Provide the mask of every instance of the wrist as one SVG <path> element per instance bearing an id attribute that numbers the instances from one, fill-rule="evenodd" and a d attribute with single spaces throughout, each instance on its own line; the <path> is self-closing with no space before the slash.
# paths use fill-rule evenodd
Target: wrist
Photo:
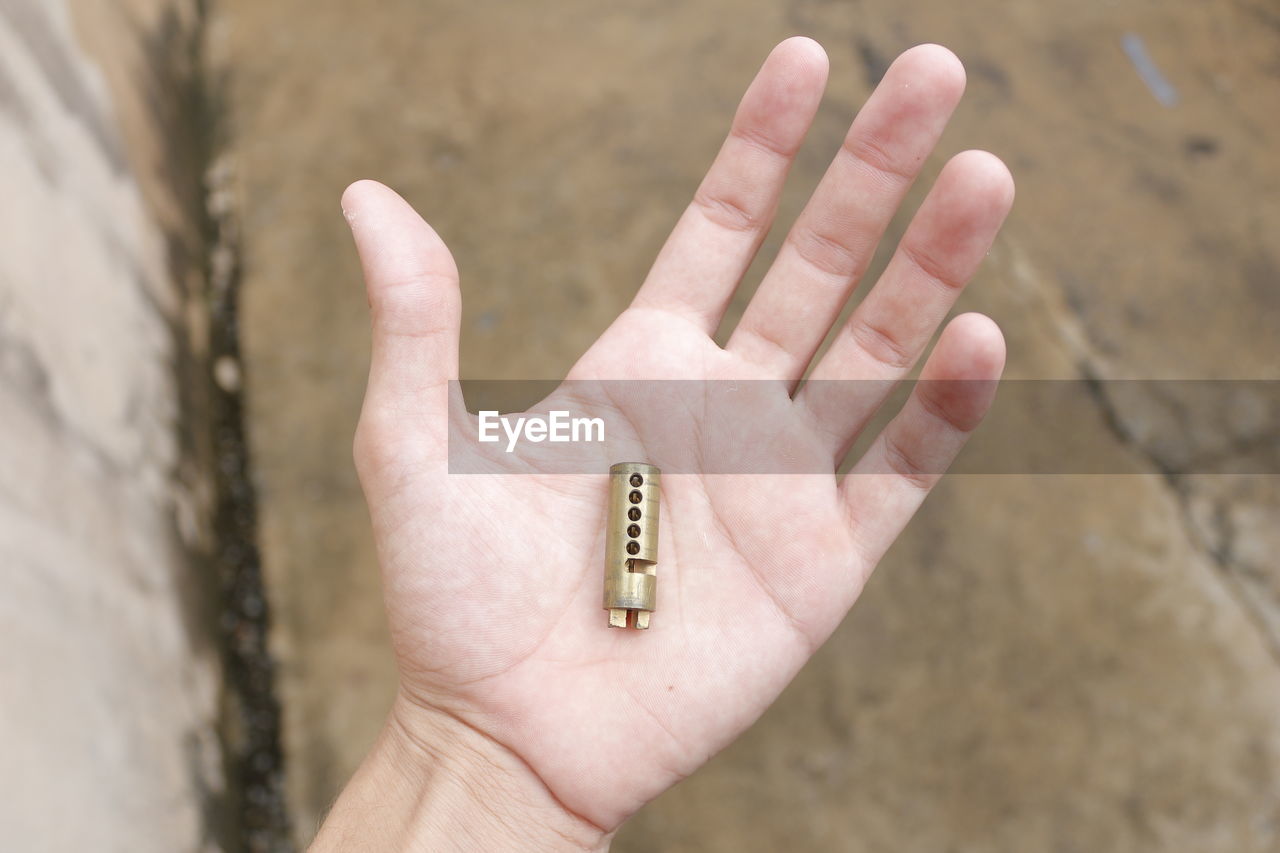
<path id="1" fill-rule="evenodd" d="M 311 848 L 311 853 L 355 849 L 375 851 L 445 850 L 526 851 L 607 851 L 612 835 L 565 809 L 526 763 L 501 744 L 450 714 L 417 704 L 400 693 L 375 746 L 333 806 Z"/>

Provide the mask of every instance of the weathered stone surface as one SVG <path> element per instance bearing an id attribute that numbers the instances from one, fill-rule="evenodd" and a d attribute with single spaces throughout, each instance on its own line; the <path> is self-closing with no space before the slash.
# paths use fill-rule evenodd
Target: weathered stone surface
<path id="1" fill-rule="evenodd" d="M 123 102 L 146 103 L 147 40 L 177 4 L 138 0 L 106 12 L 96 4 L 41 0 L 8 0 L 0 3 L 0 383 L 0 621 L 5 631 L 0 653 L 0 750 L 4 763 L 0 816 L 1 847 L 14 850 L 166 851 L 216 849 L 222 781 L 215 722 L 220 692 L 216 649 L 211 648 L 207 604 L 190 559 L 202 536 L 193 481 L 175 486 L 185 461 L 177 433 L 180 412 L 174 327 L 181 322 L 181 300 L 171 276 L 170 237 L 181 230 L 150 202 L 172 197 L 141 152 L 164 150 L 158 120 L 140 112 L 127 123 L 118 109 Z M 93 27 L 90 42 L 80 40 L 75 23 Z M 72 11 L 88 12 L 88 19 L 72 22 Z"/>
<path id="2" fill-rule="evenodd" d="M 348 452 L 366 370 L 366 319 L 358 271 L 336 200 L 351 179 L 376 176 L 401 190 L 436 226 L 457 255 L 464 282 L 463 376 L 542 379 L 561 373 L 627 301 L 715 150 L 739 93 L 772 43 L 798 31 L 820 39 L 833 57 L 830 92 L 783 203 L 785 222 L 823 171 L 853 111 L 896 51 L 926 39 L 951 45 L 970 68 L 969 94 L 943 144 L 943 154 L 978 145 L 1004 156 L 1020 183 L 1015 215 L 962 308 L 993 314 L 1009 337 L 1012 377 L 1275 377 L 1277 228 L 1273 59 L 1280 30 L 1263 4 L 1134 3 L 1122 7 L 1071 4 L 752 2 L 498 4 L 393 0 L 371 13 L 334 0 L 227 1 L 223 8 L 247 235 L 246 338 L 255 441 L 264 503 L 264 537 L 284 669 L 292 802 L 304 837 L 370 742 L 394 688 L 373 555 Z M 1167 479 L 1149 447 L 1116 430 L 1099 406 L 1094 442 L 1109 443 L 1128 476 L 965 478 L 948 482 L 883 566 L 849 621 L 756 728 L 710 766 L 638 816 L 618 841 L 618 850 L 1270 850 L 1280 844 L 1280 672 L 1264 627 L 1276 624 L 1275 493 L 1261 481 Z M 1125 34 L 1137 34 L 1179 97 L 1165 107 L 1145 85 L 1122 47 Z"/>

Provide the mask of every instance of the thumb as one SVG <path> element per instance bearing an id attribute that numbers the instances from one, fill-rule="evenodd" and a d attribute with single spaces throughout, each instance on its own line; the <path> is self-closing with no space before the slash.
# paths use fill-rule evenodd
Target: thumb
<path id="1" fill-rule="evenodd" d="M 360 431 L 373 434 L 368 438 L 388 450 L 386 439 L 407 438 L 410 432 L 442 449 L 446 445 L 449 381 L 458 377 L 458 346 L 461 306 L 457 269 L 451 254 L 435 231 L 396 192 L 377 182 L 361 181 L 351 185 L 342 196 L 343 213 L 351 227 L 363 269 L 372 321 L 372 359 Z"/>

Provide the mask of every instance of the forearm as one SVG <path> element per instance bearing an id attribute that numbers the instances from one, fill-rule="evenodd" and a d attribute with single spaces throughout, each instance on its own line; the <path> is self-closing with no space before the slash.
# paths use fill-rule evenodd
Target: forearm
<path id="1" fill-rule="evenodd" d="M 500 745 L 446 714 L 425 710 L 400 696 L 375 746 L 333 806 L 311 848 L 311 853 L 334 851 L 600 851 L 608 850 L 612 835 L 565 810 L 524 762 Z"/>

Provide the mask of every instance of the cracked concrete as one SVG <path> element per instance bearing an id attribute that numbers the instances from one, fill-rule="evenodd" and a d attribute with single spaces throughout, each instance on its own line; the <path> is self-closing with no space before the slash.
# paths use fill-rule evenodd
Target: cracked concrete
<path id="1" fill-rule="evenodd" d="M 1203 417 L 1185 430 L 1196 453 L 1232 452 L 1230 438 L 1274 435 L 1274 416 L 1174 400 L 1117 398 L 1107 382 L 1124 378 L 1277 379 L 1280 314 L 1276 139 L 1280 22 L 1263 2 L 1008 5 L 987 0 L 961 5 L 829 0 L 504 4 L 392 0 L 371 13 L 334 0 L 225 0 L 219 25 L 231 86 L 246 252 L 244 338 L 268 580 L 277 613 L 291 806 L 303 841 L 376 733 L 393 688 L 374 557 L 348 452 L 367 366 L 366 318 L 357 266 L 336 200 L 352 179 L 375 176 L 397 187 L 433 222 L 457 255 L 464 282 L 463 374 L 479 378 L 543 378 L 560 374 L 627 301 L 714 152 L 739 93 L 772 43 L 798 31 L 821 40 L 833 58 L 831 90 L 782 204 L 782 222 L 794 215 L 869 88 L 898 50 L 927 39 L 952 46 L 969 67 L 969 92 L 941 148 L 989 147 L 1008 161 L 1020 185 L 1015 214 L 961 308 L 989 312 L 1006 330 L 1014 379 L 1096 379 L 1097 403 L 1080 425 L 1118 473 L 1104 476 L 969 476 L 947 480 L 878 572 L 851 617 L 754 730 L 624 829 L 617 850 L 1275 850 L 1280 840 L 1280 671 L 1275 658 L 1280 609 L 1276 478 L 1252 476 L 1247 454 L 1232 475 L 1203 476 L 1151 426 L 1181 408 Z M 1167 107 L 1147 88 L 1122 46 L 1135 35 L 1178 97 Z M 1031 415 L 998 440 L 1017 442 L 1038 424 Z M 730 328 L 760 274 L 755 269 L 730 313 Z"/>

